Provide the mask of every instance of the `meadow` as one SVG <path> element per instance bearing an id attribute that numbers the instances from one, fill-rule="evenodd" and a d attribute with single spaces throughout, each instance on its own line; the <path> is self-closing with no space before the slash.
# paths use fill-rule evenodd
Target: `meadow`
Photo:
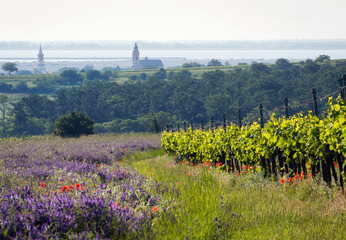
<path id="1" fill-rule="evenodd" d="M 119 135 L 96 135 L 74 139 L 66 139 L 50 136 L 5 139 L 0 142 L 0 239 L 172 239 L 345 239 L 345 220 L 346 206 L 345 195 L 335 186 L 327 187 L 320 178 L 295 179 L 289 182 L 285 176 L 284 181 L 264 179 L 262 174 L 251 168 L 241 174 L 224 172 L 212 164 L 193 164 L 165 153 L 160 146 L 160 134 L 123 134 Z"/>

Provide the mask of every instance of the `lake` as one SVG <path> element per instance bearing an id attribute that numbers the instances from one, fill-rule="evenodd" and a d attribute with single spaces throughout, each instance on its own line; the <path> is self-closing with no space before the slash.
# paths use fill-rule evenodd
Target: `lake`
<path id="1" fill-rule="evenodd" d="M 188 60 L 207 59 L 260 59 L 265 60 L 283 58 L 294 60 L 307 58 L 314 59 L 320 55 L 329 55 L 333 59 L 346 59 L 346 49 L 344 50 L 140 50 L 140 57 L 142 58 L 146 57 L 160 59 L 184 59 Z M 43 50 L 45 57 L 45 61 L 108 61 L 113 60 L 122 61 L 120 60 L 126 61 L 130 60 L 132 55 L 132 50 Z M 37 58 L 38 50 L 0 50 L 0 61 L 9 61 L 28 62 L 35 61 Z"/>

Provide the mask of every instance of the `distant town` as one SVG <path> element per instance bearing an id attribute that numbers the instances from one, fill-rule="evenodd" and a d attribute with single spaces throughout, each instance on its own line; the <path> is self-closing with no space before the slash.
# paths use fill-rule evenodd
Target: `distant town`
<path id="1" fill-rule="evenodd" d="M 18 41 L 12 42 L 0 42 L 0 64 L 7 62 L 15 62 L 18 68 L 26 73 L 41 74 L 59 72 L 60 69 L 69 68 L 82 69 L 86 66 L 99 70 L 106 68 L 132 70 L 180 67 L 185 63 L 192 62 L 196 62 L 201 65 L 207 65 L 210 60 L 215 58 L 221 61 L 223 65 L 231 65 L 260 63 L 273 63 L 279 58 L 278 56 L 294 61 L 313 59 L 320 55 L 329 55 L 333 59 L 337 59 L 346 58 L 346 40 L 297 40 L 236 41 L 192 41 L 158 42 L 141 41 L 133 42 L 129 41 L 67 42 L 22 42 Z"/>

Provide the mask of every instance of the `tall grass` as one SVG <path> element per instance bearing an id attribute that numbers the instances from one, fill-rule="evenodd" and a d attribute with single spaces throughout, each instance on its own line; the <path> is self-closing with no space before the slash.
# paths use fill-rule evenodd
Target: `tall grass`
<path id="1" fill-rule="evenodd" d="M 236 174 L 220 173 L 215 168 L 190 166 L 186 164 L 176 163 L 172 158 L 165 156 L 147 160 L 127 162 L 142 173 L 162 183 L 171 190 L 166 192 L 162 197 L 166 200 L 169 211 L 163 209 L 159 211 L 160 217 L 155 219 L 153 228 L 154 233 L 147 238 L 162 239 L 346 239 L 345 228 L 345 223 L 346 204 L 345 197 L 338 189 L 331 189 L 324 185 L 322 181 L 313 179 L 297 181 L 295 185 L 286 181 L 283 185 L 277 181 L 264 180 L 259 173 L 251 171 L 238 177 Z"/>

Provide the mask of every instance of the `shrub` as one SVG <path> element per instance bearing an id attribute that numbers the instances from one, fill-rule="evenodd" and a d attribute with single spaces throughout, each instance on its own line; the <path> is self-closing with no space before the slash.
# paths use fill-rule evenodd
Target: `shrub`
<path id="1" fill-rule="evenodd" d="M 54 134 L 62 137 L 78 137 L 82 135 L 86 135 L 93 134 L 94 132 L 94 122 L 90 117 L 85 114 L 81 112 L 70 112 L 70 113 L 63 116 L 57 119 L 56 123 L 56 127 L 54 131 Z"/>

